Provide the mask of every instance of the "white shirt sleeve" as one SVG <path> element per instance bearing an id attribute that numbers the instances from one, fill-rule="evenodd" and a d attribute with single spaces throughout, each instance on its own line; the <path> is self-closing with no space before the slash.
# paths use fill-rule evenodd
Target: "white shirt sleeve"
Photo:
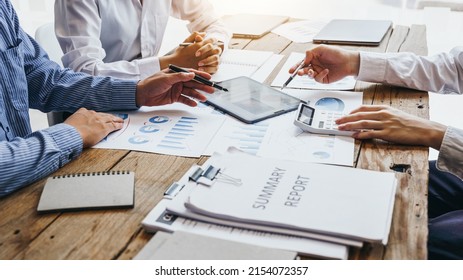
<path id="1" fill-rule="evenodd" d="M 213 6 L 207 0 L 158 0 L 144 3 L 143 8 L 139 1 L 87 0 L 55 0 L 55 32 L 64 54 L 62 58 L 63 65 L 74 70 L 94 75 L 110 76 L 125 79 L 141 80 L 161 70 L 158 54 L 169 16 L 171 14 L 185 20 L 190 21 L 189 27 L 190 31 L 206 31 L 209 37 L 214 37 L 228 45 L 231 35 L 214 12 Z"/>
<path id="2" fill-rule="evenodd" d="M 463 130 L 456 128 L 452 127 L 448 127 L 443 140 L 439 153 L 438 159 L 436 164 L 438 169 L 444 171 L 449 172 L 453 174 L 463 180 Z"/>
<path id="3" fill-rule="evenodd" d="M 456 93 L 463 94 L 463 47 L 453 48 L 450 53 L 444 53 L 429 57 L 418 56 L 411 53 L 394 53 L 390 54 L 378 53 L 361 52 L 360 57 L 360 67 L 358 79 L 363 81 L 383 83 L 423 90 L 444 93 Z M 437 162 L 437 166 L 440 170 L 452 173 L 463 180 L 463 130 L 448 126 L 441 145 Z"/>
<path id="4" fill-rule="evenodd" d="M 459 47 L 454 49 L 449 53 L 442 53 L 431 57 L 420 56 L 410 53 L 382 53 L 360 52 L 360 67 L 359 74 L 357 78 L 364 81 L 384 83 L 411 88 L 428 91 L 444 93 L 463 93 L 463 53 L 463 48 Z"/>
<path id="5" fill-rule="evenodd" d="M 189 21 L 188 28 L 189 32 L 200 31 L 206 31 L 206 38 L 215 38 L 224 43 L 226 49 L 232 36 L 231 31 L 227 29 L 225 25 L 216 13 L 211 3 L 206 0 L 176 0 L 172 2 L 172 16 L 181 19 Z"/>
<path id="6" fill-rule="evenodd" d="M 102 23 L 99 13 L 99 8 L 96 0 L 88 0 L 70 1 L 60 0 L 55 2 L 55 32 L 64 54 L 62 58 L 63 65 L 77 71 L 97 76 L 111 76 L 124 79 L 132 79 L 136 80 L 145 78 L 160 70 L 159 61 L 157 57 L 147 57 L 130 61 L 122 60 L 110 62 L 103 62 L 106 56 L 106 52 L 100 40 L 100 35 L 102 28 Z"/>

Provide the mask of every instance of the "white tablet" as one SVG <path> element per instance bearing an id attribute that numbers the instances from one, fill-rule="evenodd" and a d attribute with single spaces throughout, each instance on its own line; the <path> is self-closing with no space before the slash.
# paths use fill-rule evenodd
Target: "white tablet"
<path id="1" fill-rule="evenodd" d="M 229 90 L 228 92 L 216 90 L 215 94 L 209 95 L 206 102 L 227 114 L 231 115 L 244 122 L 249 124 L 253 123 L 289 112 L 297 109 L 300 102 L 300 100 L 268 86 L 246 77 L 240 77 L 216 83 Z"/>

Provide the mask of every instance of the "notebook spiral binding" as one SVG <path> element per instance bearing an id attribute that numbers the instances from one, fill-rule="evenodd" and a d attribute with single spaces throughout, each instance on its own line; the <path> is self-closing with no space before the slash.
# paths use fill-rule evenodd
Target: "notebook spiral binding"
<path id="1" fill-rule="evenodd" d="M 115 175 L 123 175 L 128 174 L 132 171 L 124 170 L 122 171 L 107 171 L 95 172 L 79 173 L 75 173 L 63 175 L 56 175 L 51 178 L 55 179 L 66 178 L 77 177 L 96 176 Z"/>

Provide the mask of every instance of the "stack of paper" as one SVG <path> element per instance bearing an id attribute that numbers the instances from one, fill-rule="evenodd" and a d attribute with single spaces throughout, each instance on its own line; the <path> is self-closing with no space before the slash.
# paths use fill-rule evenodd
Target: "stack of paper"
<path id="1" fill-rule="evenodd" d="M 211 186 L 197 185 L 184 202 L 186 208 L 195 213 L 219 219 L 244 223 L 276 227 L 362 241 L 387 243 L 391 221 L 396 185 L 394 173 L 386 173 L 343 167 L 259 158 L 240 153 L 232 155 L 213 156 L 208 163 L 223 170 L 223 175 L 241 179 L 242 185 L 235 185 L 217 178 Z"/>
<path id="2" fill-rule="evenodd" d="M 239 179 L 241 184 L 234 184 L 225 178 L 214 180 L 212 185 L 207 186 L 190 181 L 186 183 L 181 192 L 172 199 L 166 199 L 152 211 L 143 222 L 144 228 L 168 230 L 161 220 L 167 215 L 170 225 L 176 224 L 177 229 L 169 230 L 180 230 L 179 224 L 195 224 L 194 228 L 203 226 L 203 234 L 215 235 L 207 225 L 216 224 L 217 231 L 225 230 L 227 238 L 234 240 L 237 236 L 227 236 L 231 232 L 248 230 L 272 233 L 267 235 L 268 240 L 259 240 L 258 245 L 287 250 L 296 250 L 300 253 L 319 257 L 343 259 L 347 257 L 347 246 L 361 247 L 364 241 L 387 243 L 391 223 L 396 185 L 394 174 L 377 172 L 343 167 L 295 162 L 256 157 L 237 152 L 226 155 L 215 155 L 208 160 L 204 166 L 212 165 L 221 169 L 219 176 L 224 176 Z M 252 235 L 239 239 L 243 242 L 256 242 Z M 287 240 L 276 242 L 281 234 L 293 236 Z M 190 229 L 194 232 L 202 232 L 199 228 Z M 192 173 L 191 169 L 187 175 Z"/>

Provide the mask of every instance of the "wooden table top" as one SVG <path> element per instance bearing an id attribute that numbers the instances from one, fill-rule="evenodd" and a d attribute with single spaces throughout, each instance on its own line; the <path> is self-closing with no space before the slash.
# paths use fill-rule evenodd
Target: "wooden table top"
<path id="1" fill-rule="evenodd" d="M 136 206 L 132 209 L 108 210 L 38 214 L 36 209 L 45 181 L 41 180 L 7 197 L 0 200 L 0 259 L 131 259 L 136 255 L 152 236 L 141 228 L 141 222 L 151 209 L 162 199 L 165 189 L 173 182 L 181 178 L 191 165 L 203 163 L 207 158 L 188 158 L 132 151 L 92 149 L 86 149 L 78 159 L 57 171 L 54 175 L 84 172 L 120 170 L 135 171 Z M 428 148 L 396 145 L 382 141 L 373 140 L 356 143 L 354 166 L 358 168 L 383 171 L 395 171 L 399 183 L 397 192 L 392 224 L 388 245 L 366 244 L 360 249 L 350 249 L 349 259 L 426 259 L 427 217 Z M 424 92 L 384 85 L 361 82 L 357 82 L 356 90 L 364 92 L 364 104 L 380 104 L 389 105 L 424 118 L 429 118 L 429 108 L 428 93 Z M 409 51 L 422 55 L 427 54 L 426 31 L 425 26 L 415 25 L 409 27 L 397 26 L 389 32 L 379 47 L 356 47 L 350 46 L 346 48 L 378 52 L 402 52 Z M 237 49 L 266 50 L 287 55 L 293 52 L 303 52 L 313 46 L 312 44 L 297 44 L 271 33 L 262 38 L 254 40 L 246 39 L 233 39 L 229 47 Z M 286 59 L 286 56 L 266 81 L 273 80 Z"/>

